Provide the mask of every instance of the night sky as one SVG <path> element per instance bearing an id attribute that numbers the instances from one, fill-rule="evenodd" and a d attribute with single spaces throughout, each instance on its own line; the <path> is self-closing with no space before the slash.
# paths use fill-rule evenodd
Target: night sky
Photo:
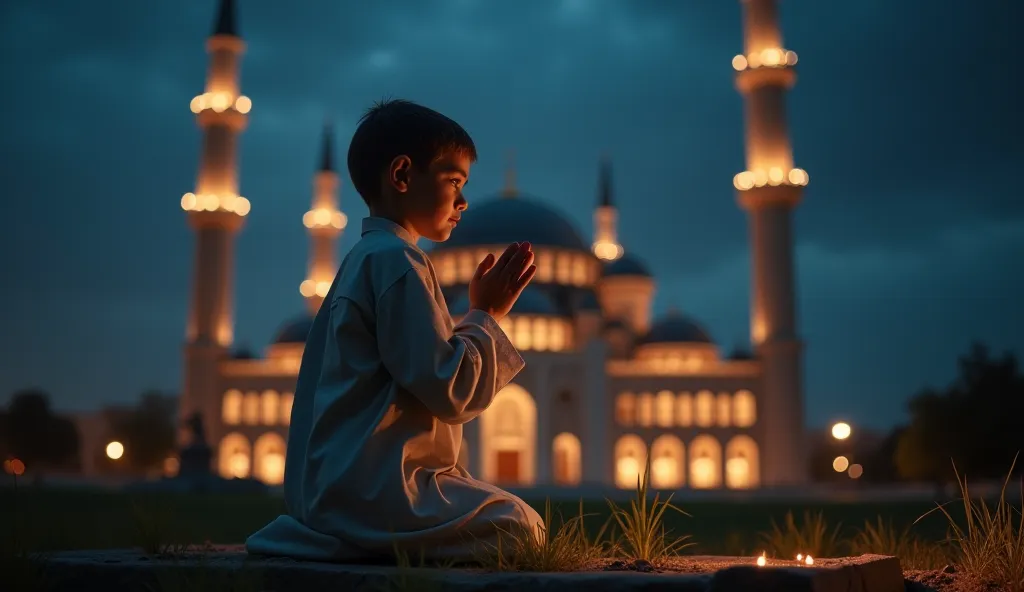
<path id="1" fill-rule="evenodd" d="M 742 50 L 739 0 L 311 1 L 239 0 L 239 30 L 250 47 L 243 61 L 242 89 L 253 101 L 249 127 L 240 141 L 241 191 L 253 204 L 237 246 L 236 343 L 261 351 L 282 322 L 304 311 L 298 287 L 305 274 L 307 243 L 300 217 L 308 209 L 322 123 L 333 119 L 342 156 L 364 108 L 385 95 L 408 98 L 440 110 L 464 124 L 482 154 L 468 189 L 470 205 L 501 190 L 507 153 L 515 150 L 520 188 L 563 210 L 589 241 L 600 154 L 613 158 L 621 238 L 627 249 L 646 260 L 658 277 L 657 312 L 674 305 L 703 322 L 726 351 L 748 338 L 749 265 L 746 218 L 736 204 L 731 177 L 743 168 L 742 102 L 733 85 L 731 58 Z M 784 0 L 782 25 L 787 47 L 799 53 L 798 82 L 787 102 L 796 164 L 810 172 L 810 183 L 796 217 L 800 324 L 806 341 L 806 405 L 812 425 L 841 418 L 883 428 L 904 418 L 906 399 L 926 384 L 945 385 L 956 373 L 956 359 L 974 339 L 1024 355 L 1024 211 L 1021 95 L 1013 91 L 1020 53 L 1011 41 L 1024 17 L 1021 2 L 906 0 Z M 147 388 L 178 390 L 193 244 L 179 198 L 194 187 L 201 138 L 188 102 L 203 90 L 207 60 L 204 45 L 216 12 L 215 0 L 11 0 L 0 3 L 3 91 L 0 95 L 3 223 L 0 304 L 0 401 L 21 387 L 42 386 L 60 409 L 85 409 L 132 400 Z M 340 249 L 349 250 L 366 209 L 344 174 L 340 206 L 352 221 Z"/>

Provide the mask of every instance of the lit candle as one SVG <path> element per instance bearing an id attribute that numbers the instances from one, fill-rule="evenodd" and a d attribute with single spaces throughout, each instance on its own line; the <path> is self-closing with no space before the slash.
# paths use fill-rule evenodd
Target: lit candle
<path id="1" fill-rule="evenodd" d="M 758 556 L 756 562 L 759 567 L 762 567 L 766 565 L 766 552 L 763 552 L 761 556 Z"/>

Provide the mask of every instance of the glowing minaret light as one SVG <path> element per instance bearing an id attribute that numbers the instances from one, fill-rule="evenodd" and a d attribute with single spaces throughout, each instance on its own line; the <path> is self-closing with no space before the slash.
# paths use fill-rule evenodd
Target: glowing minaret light
<path id="1" fill-rule="evenodd" d="M 336 247 L 338 238 L 347 224 L 347 218 L 338 208 L 339 202 L 338 198 L 339 178 L 334 168 L 333 160 L 332 129 L 328 123 L 324 128 L 321 153 L 320 165 L 314 178 L 312 208 L 303 215 L 303 224 L 308 230 L 310 238 L 310 251 L 307 277 L 300 285 L 300 293 L 305 297 L 311 314 L 315 315 L 328 292 L 337 270 Z"/>
<path id="2" fill-rule="evenodd" d="M 598 203 L 594 213 L 594 223 L 595 235 L 592 249 L 596 257 L 606 261 L 612 261 L 621 257 L 624 252 L 623 248 L 617 241 L 617 211 L 613 203 L 612 194 L 611 164 L 609 159 L 606 157 L 601 160 L 599 180 Z"/>
<path id="3" fill-rule="evenodd" d="M 737 88 L 744 97 L 746 138 L 746 170 L 733 177 L 739 202 L 749 215 L 752 256 L 752 291 L 751 336 L 762 366 L 763 378 L 760 417 L 766 435 L 763 454 L 764 483 L 768 486 L 801 484 L 807 480 L 803 446 L 802 342 L 797 332 L 793 242 L 791 225 L 792 211 L 800 201 L 803 187 L 809 182 L 807 172 L 795 167 L 787 129 L 785 94 L 795 83 L 797 55 L 784 47 L 778 20 L 777 0 L 741 0 L 744 20 L 744 54 L 733 58 Z"/>
<path id="4" fill-rule="evenodd" d="M 191 301 L 187 325 L 185 365 L 185 382 L 179 408 L 183 419 L 196 412 L 201 412 L 207 424 L 218 416 L 217 367 L 233 340 L 233 306 L 234 242 L 251 205 L 247 199 L 239 195 L 237 156 L 238 137 L 245 128 L 252 101 L 239 92 L 239 65 L 246 46 L 237 33 L 234 0 L 221 0 L 214 29 L 206 44 L 210 58 L 205 91 L 191 101 L 190 107 L 203 133 L 202 149 L 195 191 L 184 194 L 180 202 L 196 235 Z"/>

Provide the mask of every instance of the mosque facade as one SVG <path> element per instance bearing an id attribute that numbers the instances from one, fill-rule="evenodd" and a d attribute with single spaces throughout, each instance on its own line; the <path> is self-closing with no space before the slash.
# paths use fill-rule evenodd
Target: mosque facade
<path id="1" fill-rule="evenodd" d="M 783 48 L 775 0 L 743 0 L 744 52 L 733 59 L 737 88 L 745 98 L 746 168 L 732 179 L 740 205 L 748 214 L 752 256 L 751 341 L 749 353 L 725 353 L 698 321 L 676 310 L 656 319 L 651 311 L 657 283 L 646 264 L 619 243 L 610 163 L 600 162 L 592 239 L 586 240 L 561 212 L 509 184 L 493 199 L 474 203 L 448 241 L 428 250 L 454 320 L 468 312 L 468 283 L 479 260 L 517 240 L 533 243 L 538 274 L 501 325 L 528 363 L 481 416 L 465 425 L 461 462 L 475 477 L 507 487 L 605 485 L 633 489 L 649 455 L 652 486 L 659 489 L 745 489 L 797 486 L 807 481 L 803 450 L 802 344 L 797 329 L 791 217 L 808 179 L 805 171 L 795 168 L 786 127 L 785 94 L 795 81 L 796 54 Z M 283 324 L 261 358 L 233 351 L 235 242 L 251 206 L 238 192 L 237 139 L 245 128 L 252 103 L 239 89 L 239 71 L 245 44 L 237 32 L 234 0 L 222 0 L 208 48 L 210 60 L 205 90 L 190 105 L 204 136 L 196 187 L 181 200 L 196 241 L 179 414 L 182 420 L 200 412 L 214 455 L 215 471 L 226 477 L 252 477 L 273 485 L 282 483 L 289 418 L 304 340 L 339 264 L 337 241 L 349 222 L 339 208 L 339 178 L 334 168 L 331 132 L 325 129 L 321 158 L 313 181 L 312 204 L 302 218 L 310 239 L 308 274 L 298 289 L 307 302 L 304 315 Z"/>

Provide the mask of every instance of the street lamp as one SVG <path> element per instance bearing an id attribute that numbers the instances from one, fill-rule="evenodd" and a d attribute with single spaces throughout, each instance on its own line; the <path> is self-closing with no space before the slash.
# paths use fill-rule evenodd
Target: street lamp
<path id="1" fill-rule="evenodd" d="M 117 460 L 121 458 L 124 453 L 124 448 L 123 444 L 117 441 L 113 441 L 108 443 L 106 447 L 106 454 L 109 459 L 113 460 Z"/>
<path id="2" fill-rule="evenodd" d="M 837 422 L 832 426 L 831 433 L 834 438 L 838 440 L 844 440 L 850 437 L 852 430 L 849 424 L 842 422 Z"/>

